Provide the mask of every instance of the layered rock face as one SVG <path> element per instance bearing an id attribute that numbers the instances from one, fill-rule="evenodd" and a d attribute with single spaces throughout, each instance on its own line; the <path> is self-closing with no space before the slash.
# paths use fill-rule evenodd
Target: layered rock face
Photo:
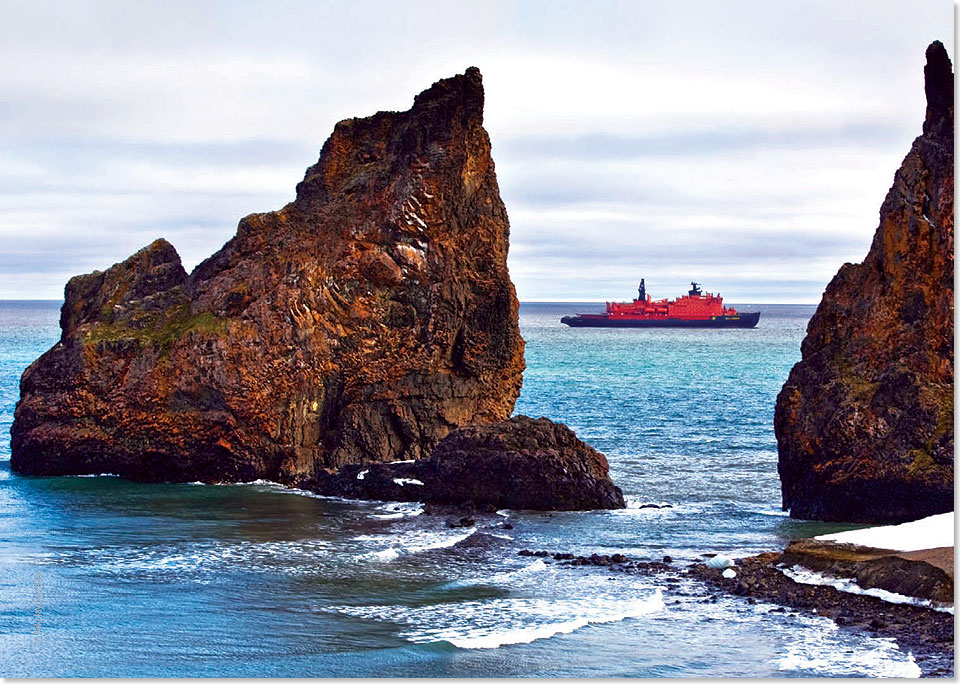
<path id="1" fill-rule="evenodd" d="M 952 65 L 942 44 L 936 41 L 928 48 L 925 81 L 927 105 L 923 134 L 914 141 L 880 210 L 880 223 L 866 259 L 860 265 L 845 264 L 828 286 L 802 344 L 802 360 L 794 367 L 777 400 L 775 416 L 783 505 L 793 517 L 850 522 L 900 522 L 953 510 L 953 316 L 954 142 Z"/>
<path id="2" fill-rule="evenodd" d="M 610 481 L 606 457 L 580 440 L 568 427 L 545 418 L 534 419 L 518 415 L 510 420 L 483 426 L 468 426 L 450 433 L 434 450 L 430 458 L 407 463 L 349 465 L 336 474 L 321 473 L 305 485 L 321 493 L 351 498 L 414 501 L 454 506 L 466 504 L 516 509 L 558 510 L 612 509 L 625 507 L 622 491 Z"/>
<path id="3" fill-rule="evenodd" d="M 412 109 L 339 122 L 297 189 L 296 199 L 279 211 L 244 217 L 233 240 L 187 275 L 173 247 L 161 239 L 108 270 L 72 278 L 66 287 L 61 341 L 25 370 L 12 431 L 13 468 L 26 474 L 72 474 L 112 472 L 137 481 L 240 481 L 261 478 L 297 483 L 323 469 L 361 462 L 424 458 L 449 432 L 463 425 L 498 422 L 510 416 L 522 382 L 524 344 L 518 328 L 518 303 L 507 269 L 509 223 L 499 192 L 488 137 L 482 125 L 483 95 L 480 71 L 473 69 L 437 83 L 416 97 Z"/>

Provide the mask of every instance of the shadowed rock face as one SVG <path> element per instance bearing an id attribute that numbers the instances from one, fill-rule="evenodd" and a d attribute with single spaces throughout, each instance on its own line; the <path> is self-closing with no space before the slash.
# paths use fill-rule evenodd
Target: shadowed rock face
<path id="1" fill-rule="evenodd" d="M 297 189 L 296 199 L 279 211 L 244 217 L 234 238 L 187 276 L 173 247 L 161 239 L 110 269 L 72 278 L 66 287 L 61 341 L 25 370 L 12 431 L 13 468 L 26 474 L 71 474 L 111 472 L 136 480 L 233 481 L 263 478 L 296 483 L 322 469 L 363 461 L 389 461 L 424 457 L 455 427 L 501 421 L 510 415 L 522 382 L 524 344 L 518 329 L 518 304 L 507 269 L 509 223 L 496 180 L 488 136 L 482 126 L 483 92 L 479 70 L 438 82 L 417 97 L 411 110 L 339 122 Z"/>
<path id="2" fill-rule="evenodd" d="M 802 344 L 802 360 L 796 364 L 777 399 L 775 421 L 784 508 L 797 518 L 860 522 L 900 522 L 953 510 L 953 231 L 954 227 L 953 174 L 953 68 L 941 42 L 928 47 L 925 80 L 927 107 L 923 130 L 897 172 L 880 212 L 880 223 L 868 255 L 860 265 L 845 264 L 828 286 Z"/>
<path id="3" fill-rule="evenodd" d="M 605 456 L 577 438 L 568 427 L 545 418 L 534 419 L 524 416 L 517 416 L 506 421 L 483 426 L 467 426 L 450 433 L 434 450 L 430 458 L 409 463 L 348 465 L 336 474 L 322 473 L 304 485 L 322 494 L 363 499 L 414 501 L 445 505 L 470 504 L 497 508 L 551 510 L 617 509 L 625 507 L 622 492 L 610 480 Z"/>

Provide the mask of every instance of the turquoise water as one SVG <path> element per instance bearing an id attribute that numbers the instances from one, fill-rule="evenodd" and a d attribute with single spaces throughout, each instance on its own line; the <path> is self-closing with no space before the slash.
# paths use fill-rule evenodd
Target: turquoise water
<path id="1" fill-rule="evenodd" d="M 553 676 L 839 676 L 916 674 L 916 665 L 891 642 L 840 632 L 830 620 L 770 612 L 773 606 L 723 597 L 708 603 L 694 582 L 613 574 L 605 568 L 571 568 L 516 555 L 521 548 L 625 554 L 642 560 L 673 556 L 680 565 L 707 550 L 739 556 L 776 548 L 787 540 L 844 528 L 792 521 L 780 512 L 772 413 L 775 396 L 795 360 L 812 306 L 765 306 L 758 329 L 721 331 L 566 329 L 559 316 L 592 308 L 567 304 L 525 304 L 520 308 L 528 368 L 516 412 L 562 420 L 604 453 L 631 507 L 623 511 L 564 513 L 502 511 L 470 529 L 448 529 L 443 518 L 425 515 L 417 504 L 369 503 L 324 499 L 266 483 L 221 486 L 136 484 L 114 477 L 24 478 L 9 470 L 9 430 L 22 369 L 58 339 L 58 303 L 0 303 L 0 676 Z M 671 508 L 638 508 L 651 501 Z"/>

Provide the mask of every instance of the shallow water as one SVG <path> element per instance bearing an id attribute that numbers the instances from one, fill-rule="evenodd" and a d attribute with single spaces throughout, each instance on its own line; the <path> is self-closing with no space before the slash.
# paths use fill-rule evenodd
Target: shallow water
<path id="1" fill-rule="evenodd" d="M 624 511 L 561 513 L 503 511 L 471 529 L 450 529 L 416 504 L 363 503 L 322 498 L 264 483 L 225 486 L 136 484 L 114 477 L 24 478 L 9 471 L 9 432 L 21 370 L 58 339 L 57 303 L 0 303 L 0 675 L 6 676 L 667 676 L 909 676 L 920 670 L 893 642 L 848 634 L 826 619 L 770 613 L 772 606 L 728 598 L 705 604 L 689 582 L 621 575 L 600 567 L 570 568 L 516 554 L 522 548 L 625 554 L 638 558 L 691 560 L 704 551 L 720 551 L 736 557 L 778 547 L 788 540 L 847 528 L 789 520 L 780 510 L 772 413 L 775 396 L 795 360 L 812 306 L 765 306 L 758 329 L 721 331 L 566 329 L 559 317 L 597 305 L 527 304 L 520 309 L 528 365 L 517 412 L 562 420 L 610 458 L 612 475 L 632 506 Z M 637 508 L 647 502 L 670 504 L 671 508 Z"/>

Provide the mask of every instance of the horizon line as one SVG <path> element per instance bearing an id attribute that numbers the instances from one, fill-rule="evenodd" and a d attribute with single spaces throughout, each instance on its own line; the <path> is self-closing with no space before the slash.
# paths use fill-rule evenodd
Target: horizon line
<path id="1" fill-rule="evenodd" d="M 526 303 L 579 304 L 604 304 L 609 301 L 615 300 L 591 299 L 517 299 L 521 304 Z M 787 302 L 765 301 L 731 301 L 730 304 L 769 305 L 797 305 L 814 306 L 819 304 L 819 302 Z M 63 303 L 64 299 L 6 298 L 0 298 L 0 303 L 9 302 L 28 302 Z"/>

